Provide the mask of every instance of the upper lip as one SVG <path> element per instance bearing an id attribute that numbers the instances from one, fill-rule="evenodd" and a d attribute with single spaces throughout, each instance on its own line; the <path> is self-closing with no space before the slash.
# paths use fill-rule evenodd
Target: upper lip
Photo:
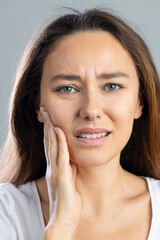
<path id="1" fill-rule="evenodd" d="M 76 137 L 80 135 L 81 134 L 96 134 L 108 132 L 112 132 L 108 129 L 104 128 L 80 128 L 76 130 L 74 136 Z"/>

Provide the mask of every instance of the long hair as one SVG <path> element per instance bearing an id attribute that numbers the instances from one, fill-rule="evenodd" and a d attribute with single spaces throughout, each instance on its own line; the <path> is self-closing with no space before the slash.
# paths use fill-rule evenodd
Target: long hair
<path id="1" fill-rule="evenodd" d="M 82 31 L 106 31 L 113 35 L 128 52 L 133 60 L 139 79 L 139 86 L 140 84 L 139 95 L 144 104 L 142 116 L 138 119 L 134 121 L 133 130 L 129 141 L 122 151 L 120 162 L 121 166 L 126 170 L 136 175 L 152 177 L 160 180 L 160 86 L 158 74 L 149 51 L 146 45 L 140 36 L 121 19 L 108 12 L 96 9 L 87 10 L 82 13 L 76 10 L 70 9 L 74 12 L 62 16 L 51 22 L 30 45 L 25 54 L 18 71 L 12 95 L 10 107 L 10 120 L 8 137 L 1 155 L 0 170 L 0 182 L 10 182 L 18 186 L 27 182 L 35 180 L 45 175 L 46 169 L 46 162 L 43 143 L 43 124 L 37 120 L 36 110 L 38 110 L 40 91 L 40 85 L 44 61 L 49 53 L 54 50 L 59 40 L 68 35 Z"/>

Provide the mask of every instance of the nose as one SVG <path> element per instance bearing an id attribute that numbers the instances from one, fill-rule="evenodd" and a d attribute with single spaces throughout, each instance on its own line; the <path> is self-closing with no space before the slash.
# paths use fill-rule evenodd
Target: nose
<path id="1" fill-rule="evenodd" d="M 103 111 L 102 106 L 102 104 L 100 100 L 100 96 L 94 92 L 95 93 L 87 94 L 87 95 L 83 97 L 82 106 L 81 104 L 80 114 L 81 118 L 84 118 L 82 119 L 93 121 L 97 119 L 98 118 L 99 120 L 102 116 Z"/>

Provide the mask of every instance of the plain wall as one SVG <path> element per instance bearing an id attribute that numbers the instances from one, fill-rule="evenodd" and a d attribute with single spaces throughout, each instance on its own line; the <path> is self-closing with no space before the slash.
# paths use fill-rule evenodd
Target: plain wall
<path id="1" fill-rule="evenodd" d="M 49 20 L 50 17 L 58 17 L 63 13 L 62 6 L 72 7 L 81 10 L 92 7 L 111 9 L 113 13 L 117 14 L 127 21 L 142 37 L 150 48 L 152 54 L 159 73 L 160 73 L 160 0 L 104 0 L 100 1 L 92 0 L 85 1 L 81 0 L 78 1 L 74 0 L 67 1 L 63 0 L 29 0 L 25 1 L 21 0 L 0 0 L 0 148 L 2 145 L 6 136 L 8 128 L 8 108 L 9 100 L 14 81 L 15 76 L 18 65 L 26 45 L 31 37 L 39 28 L 43 28 Z"/>

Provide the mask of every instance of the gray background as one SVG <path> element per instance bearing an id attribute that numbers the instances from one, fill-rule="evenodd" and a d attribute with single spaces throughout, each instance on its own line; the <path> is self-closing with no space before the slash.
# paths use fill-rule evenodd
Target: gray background
<path id="1" fill-rule="evenodd" d="M 93 7 L 112 9 L 112 12 L 122 17 L 143 37 L 151 51 L 159 73 L 160 73 L 160 0 L 103 0 L 99 1 L 95 0 L 78 0 L 80 1 L 72 0 L 68 1 L 64 0 L 0 0 L 0 148 L 4 142 L 8 128 L 8 105 L 16 71 L 20 60 L 26 45 L 31 37 L 38 29 L 42 29 L 49 21 L 51 17 L 57 17 L 63 13 L 61 7 L 65 6 L 84 10 L 82 9 Z"/>

